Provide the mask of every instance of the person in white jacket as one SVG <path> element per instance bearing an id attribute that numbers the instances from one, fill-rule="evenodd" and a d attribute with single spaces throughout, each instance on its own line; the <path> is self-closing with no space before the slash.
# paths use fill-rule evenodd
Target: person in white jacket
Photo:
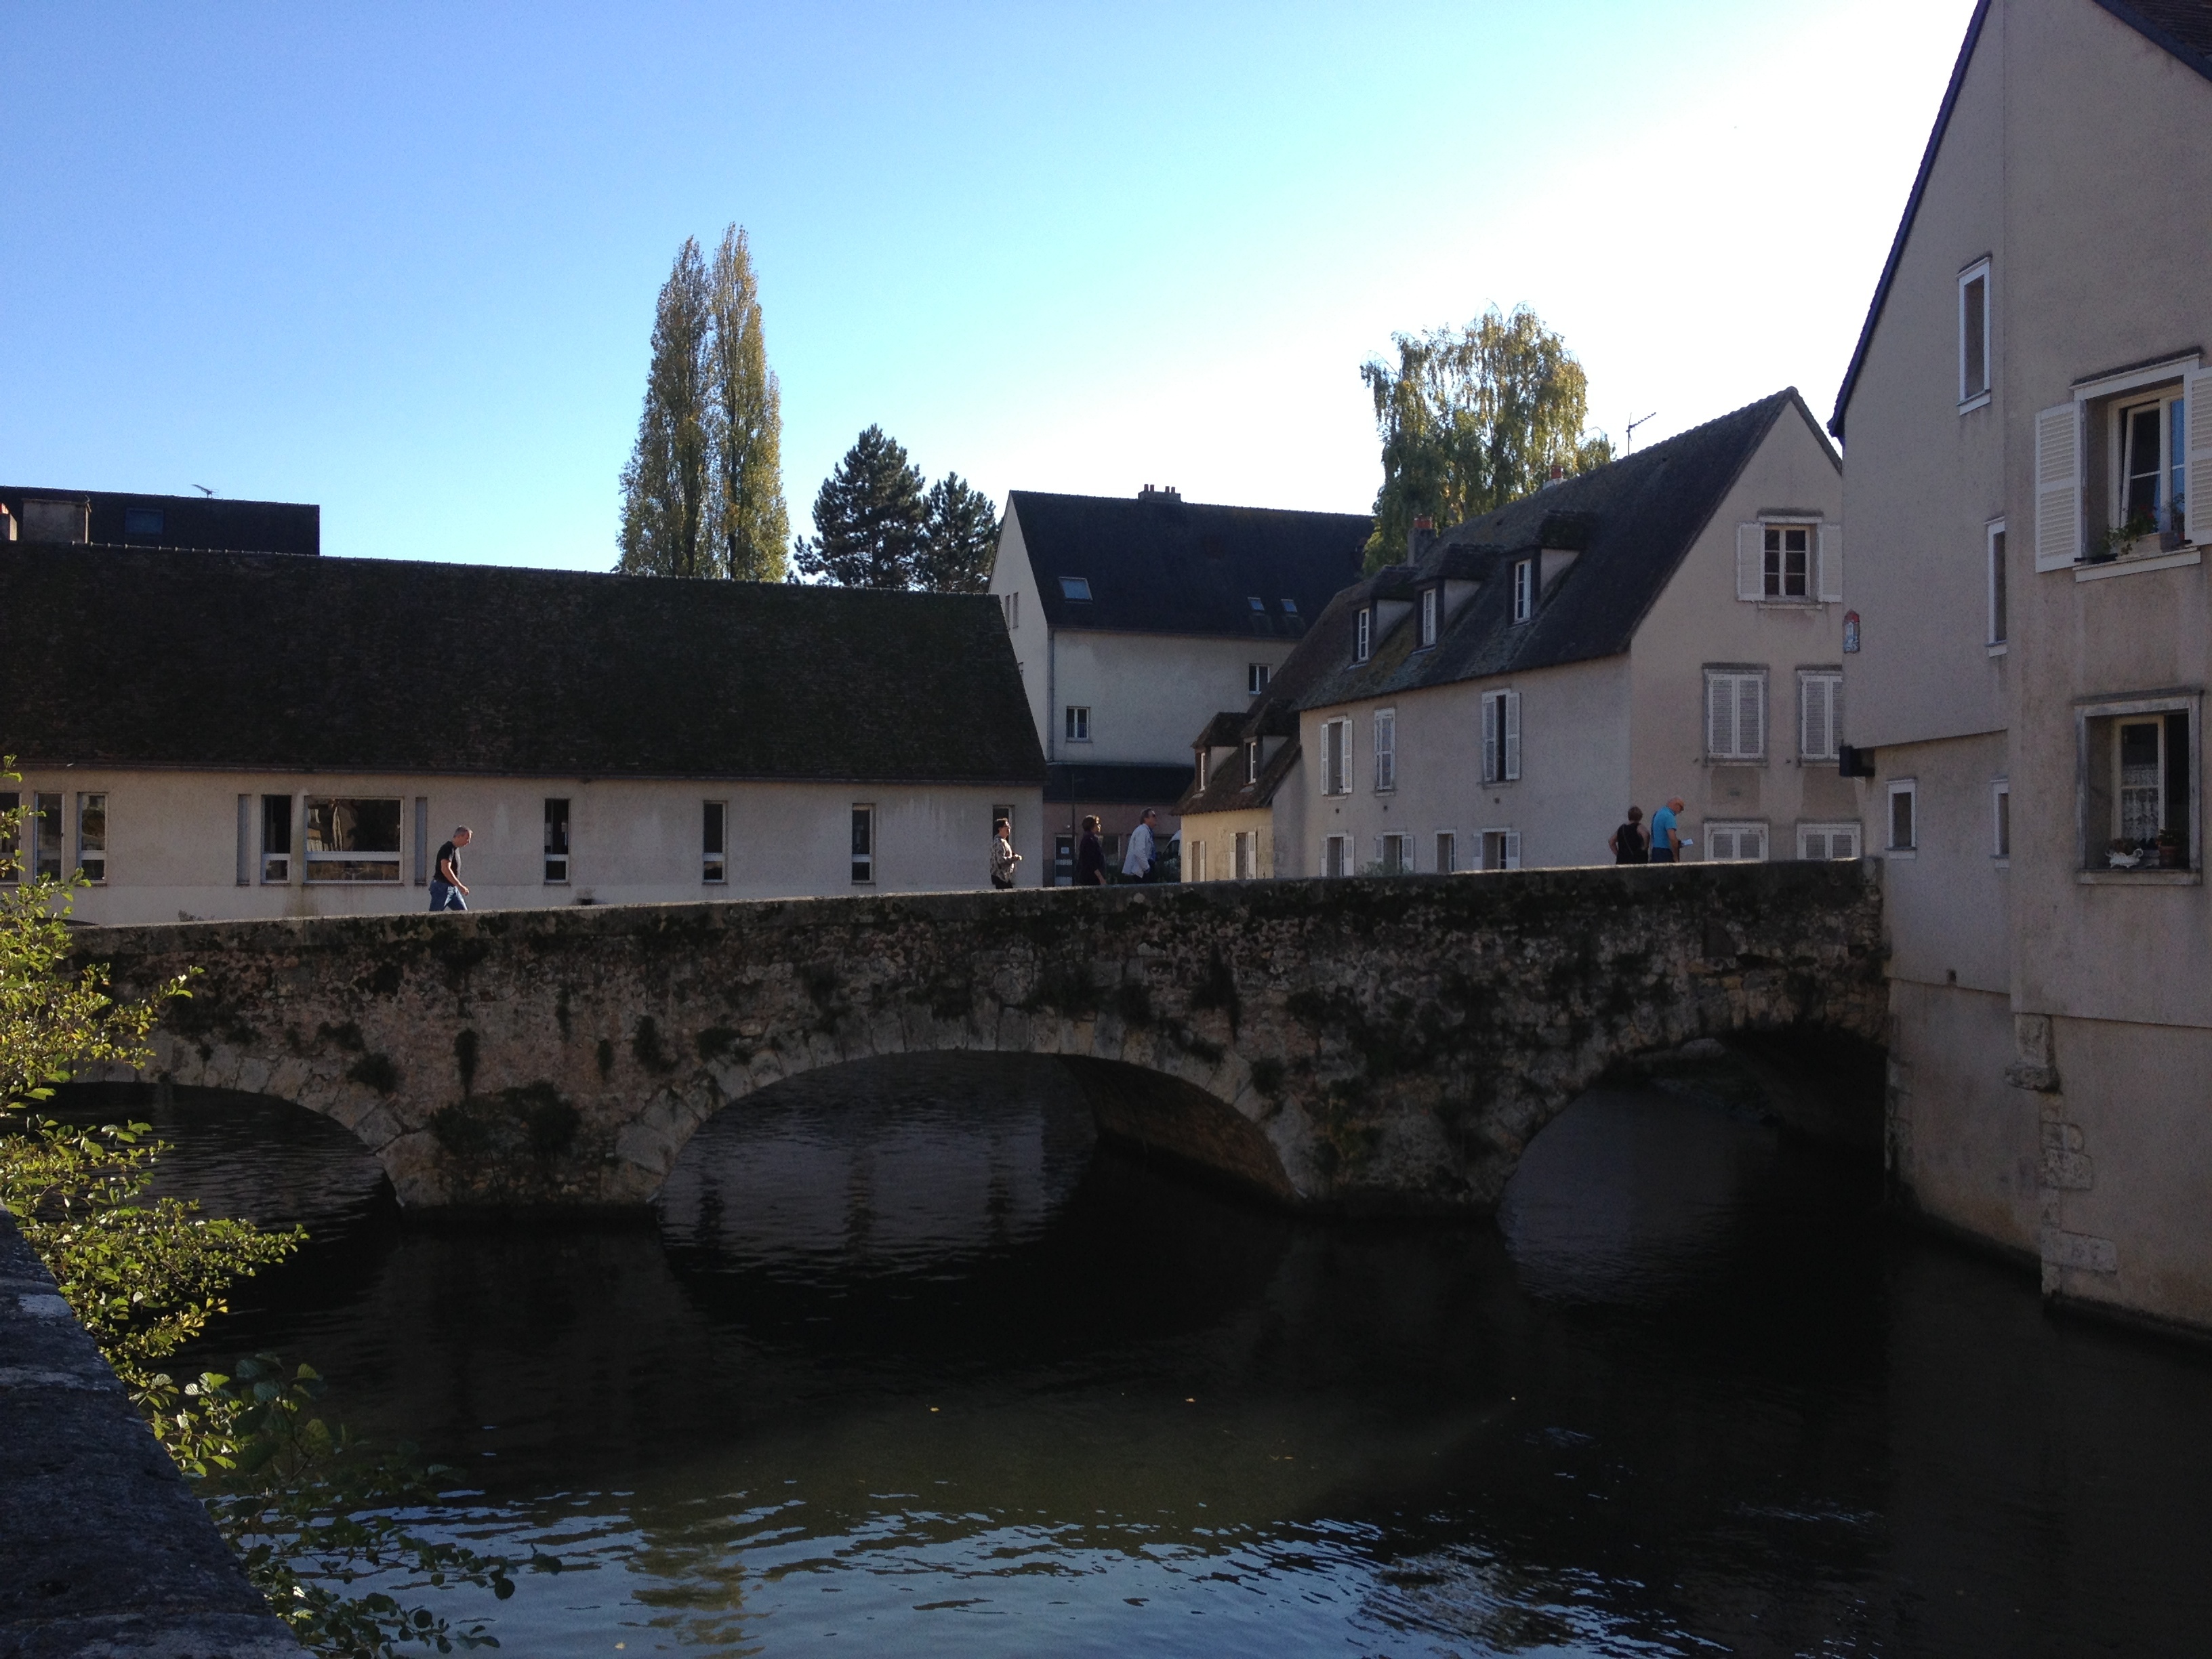
<path id="1" fill-rule="evenodd" d="M 1148 808 L 1143 812 L 1139 823 L 1130 834 L 1122 869 L 1123 878 L 1140 882 L 1148 880 L 1155 858 L 1155 811 Z"/>

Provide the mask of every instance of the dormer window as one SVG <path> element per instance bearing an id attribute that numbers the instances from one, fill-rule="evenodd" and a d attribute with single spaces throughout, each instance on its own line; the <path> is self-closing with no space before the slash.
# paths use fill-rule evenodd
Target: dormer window
<path id="1" fill-rule="evenodd" d="M 1513 574 L 1512 602 L 1512 620 L 1516 624 L 1528 622 L 1533 613 L 1535 579 L 1535 562 L 1532 559 L 1522 559 L 1515 563 Z"/>
<path id="2" fill-rule="evenodd" d="M 1424 648 L 1435 646 L 1438 635 L 1439 595 L 1436 588 L 1427 588 L 1421 594 L 1420 644 Z"/>
<path id="3" fill-rule="evenodd" d="M 1090 584 L 1085 577 L 1062 575 L 1060 580 L 1064 598 L 1071 601 L 1089 602 L 1092 597 Z"/>
<path id="4" fill-rule="evenodd" d="M 1363 607 L 1357 612 L 1356 627 L 1355 660 L 1361 663 L 1368 660 L 1370 655 L 1372 618 L 1372 607 Z"/>
<path id="5" fill-rule="evenodd" d="M 1197 788 L 1202 793 L 1210 786 L 1211 758 L 1211 749 L 1200 747 L 1197 755 Z"/>
<path id="6" fill-rule="evenodd" d="M 1248 741 L 1245 746 L 1246 757 L 1246 781 L 1247 784 L 1256 782 L 1261 765 L 1261 744 L 1257 739 Z"/>

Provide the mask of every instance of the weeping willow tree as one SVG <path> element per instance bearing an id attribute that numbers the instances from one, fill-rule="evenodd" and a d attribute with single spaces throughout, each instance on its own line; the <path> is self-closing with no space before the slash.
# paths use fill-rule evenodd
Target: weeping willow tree
<path id="1" fill-rule="evenodd" d="M 1494 307 L 1463 328 L 1395 335 L 1396 364 L 1371 358 L 1360 370 L 1374 404 L 1384 477 L 1375 503 L 1376 526 L 1365 550 L 1370 572 L 1405 559 L 1413 522 L 1425 515 L 1442 526 L 1473 519 L 1540 488 L 1556 464 L 1571 475 L 1610 461 L 1612 447 L 1604 434 L 1586 434 L 1588 403 L 1586 373 L 1561 337 L 1524 306 L 1506 315 Z"/>

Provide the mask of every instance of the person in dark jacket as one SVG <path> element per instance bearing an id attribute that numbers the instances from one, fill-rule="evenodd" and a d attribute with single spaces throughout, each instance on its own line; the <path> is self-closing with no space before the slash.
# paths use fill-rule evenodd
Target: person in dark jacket
<path id="1" fill-rule="evenodd" d="M 1077 885 L 1106 885 L 1106 861 L 1100 837 L 1102 821 L 1097 815 L 1084 817 L 1081 824 L 1081 834 L 1077 854 L 1074 881 Z"/>
<path id="2" fill-rule="evenodd" d="M 1642 825 L 1643 814 L 1640 807 L 1632 805 L 1627 809 L 1626 821 L 1618 827 L 1608 840 L 1608 847 L 1620 865 L 1650 863 L 1650 845 Z"/>

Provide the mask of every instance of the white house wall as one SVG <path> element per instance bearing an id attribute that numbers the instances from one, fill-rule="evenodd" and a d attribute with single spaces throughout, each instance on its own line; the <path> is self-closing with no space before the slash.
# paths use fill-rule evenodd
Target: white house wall
<path id="1" fill-rule="evenodd" d="M 1054 639 L 1054 714 L 1048 735 L 1048 755 L 1055 761 L 1111 763 L 1178 764 L 1189 760 L 1192 741 L 1216 712 L 1249 708 L 1248 665 L 1262 662 L 1273 672 L 1290 653 L 1293 642 L 1285 640 L 1060 630 Z M 1090 709 L 1090 741 L 1066 741 L 1064 712 L 1070 705 Z"/>

